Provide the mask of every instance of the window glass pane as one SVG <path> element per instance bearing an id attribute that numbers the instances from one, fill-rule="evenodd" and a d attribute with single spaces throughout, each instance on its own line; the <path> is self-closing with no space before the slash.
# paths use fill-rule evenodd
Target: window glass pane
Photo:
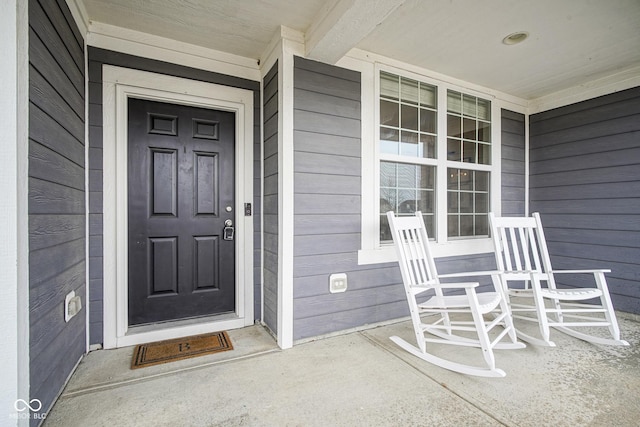
<path id="1" fill-rule="evenodd" d="M 383 210 L 381 206 L 380 223 L 380 241 L 382 242 L 387 241 L 391 241 L 392 239 L 390 228 L 386 214 L 390 209 Z"/>
<path id="2" fill-rule="evenodd" d="M 418 188 L 422 189 L 435 190 L 436 186 L 435 177 L 435 167 L 431 166 L 417 166 L 419 174 L 418 175 Z"/>
<path id="3" fill-rule="evenodd" d="M 471 140 L 476 140 L 476 121 L 472 119 L 467 118 L 463 118 L 463 138 Z"/>
<path id="4" fill-rule="evenodd" d="M 424 109 L 420 109 L 420 132 L 436 133 L 436 125 L 437 121 L 436 112 L 431 110 Z"/>
<path id="5" fill-rule="evenodd" d="M 400 188 L 406 188 L 415 189 L 417 184 L 417 180 L 418 166 L 409 164 L 399 164 L 395 164 L 397 180 L 397 186 Z"/>
<path id="6" fill-rule="evenodd" d="M 405 129 L 418 130 L 418 108 L 416 107 L 405 105 L 401 105 L 401 127 Z"/>
<path id="7" fill-rule="evenodd" d="M 436 158 L 436 137 L 432 135 L 421 134 L 420 139 L 422 146 L 423 157 L 428 158 Z"/>
<path id="8" fill-rule="evenodd" d="M 399 127 L 399 106 L 397 103 L 384 100 L 380 100 L 380 124 L 383 125 L 395 127 Z"/>
<path id="9" fill-rule="evenodd" d="M 466 190 L 473 191 L 473 180 L 474 172 L 469 170 L 464 169 L 460 169 L 458 174 L 459 178 L 459 186 L 460 190 Z"/>
<path id="10" fill-rule="evenodd" d="M 487 237 L 489 233 L 488 229 L 489 227 L 488 220 L 488 216 L 486 215 L 476 215 L 475 218 L 475 235 L 478 236 L 482 236 L 487 235 Z"/>
<path id="11" fill-rule="evenodd" d="M 401 131 L 401 141 L 400 154 L 405 156 L 418 157 L 422 157 L 421 147 L 418 143 L 418 132 L 413 132 Z"/>
<path id="12" fill-rule="evenodd" d="M 380 199 L 380 212 L 385 213 L 391 210 L 395 210 L 397 203 L 397 195 L 395 189 L 386 188 L 381 190 Z"/>
<path id="13" fill-rule="evenodd" d="M 425 224 L 427 235 L 430 239 L 433 237 L 435 237 L 434 232 L 435 228 L 435 224 L 434 215 L 424 215 L 423 213 L 423 219 Z"/>
<path id="14" fill-rule="evenodd" d="M 402 142 L 406 142 L 414 144 L 418 142 L 418 134 L 417 132 L 403 131 L 401 133 L 401 138 L 400 138 Z"/>
<path id="15" fill-rule="evenodd" d="M 478 122 L 478 141 L 486 142 L 490 142 L 491 138 L 491 128 L 490 123 L 482 122 Z"/>
<path id="16" fill-rule="evenodd" d="M 418 192 L 418 197 L 417 210 L 424 212 L 434 212 L 434 193 L 435 192 L 431 191 L 422 190 Z"/>
<path id="17" fill-rule="evenodd" d="M 477 104 L 478 112 L 477 117 L 480 119 L 490 121 L 491 117 L 491 114 L 490 101 L 479 98 L 477 100 Z"/>
<path id="18" fill-rule="evenodd" d="M 398 190 L 398 203 L 396 211 L 398 213 L 412 213 L 416 211 L 416 190 Z"/>
<path id="19" fill-rule="evenodd" d="M 458 192 L 448 191 L 447 204 L 448 213 L 452 213 L 457 214 L 459 211 L 459 202 L 458 198 L 459 194 Z"/>
<path id="20" fill-rule="evenodd" d="M 478 144 L 477 148 L 478 150 L 478 163 L 481 164 L 491 164 L 490 153 L 491 149 L 489 145 L 485 144 Z"/>
<path id="21" fill-rule="evenodd" d="M 458 237 L 459 235 L 459 217 L 456 215 L 449 215 L 447 219 L 448 219 L 447 229 L 448 231 L 448 236 L 451 237 Z"/>
<path id="22" fill-rule="evenodd" d="M 450 190 L 458 190 L 459 188 L 459 169 L 448 168 L 447 178 L 448 182 L 447 183 L 447 188 Z"/>
<path id="23" fill-rule="evenodd" d="M 463 148 L 462 161 L 465 162 L 475 163 L 476 161 L 476 143 L 472 142 L 465 141 L 463 144 Z"/>
<path id="24" fill-rule="evenodd" d="M 486 193 L 476 193 L 475 196 L 475 212 L 478 213 L 488 213 L 489 209 L 488 208 L 488 194 Z"/>
<path id="25" fill-rule="evenodd" d="M 395 188 L 397 185 L 395 164 L 387 162 L 380 162 L 380 183 L 382 188 L 386 189 L 391 188 Z M 381 192 L 382 195 L 382 189 Z"/>
<path id="26" fill-rule="evenodd" d="M 459 229 L 459 236 L 474 236 L 474 231 L 473 227 L 474 223 L 473 219 L 474 219 L 473 215 L 461 215 L 459 219 L 460 228 Z"/>
<path id="27" fill-rule="evenodd" d="M 456 161 L 460 161 L 462 153 L 461 148 L 461 141 L 453 139 L 448 139 L 447 144 L 447 160 Z"/>
<path id="28" fill-rule="evenodd" d="M 380 130 L 380 149 L 381 153 L 394 154 L 398 154 L 399 150 L 399 131 L 396 129 L 392 129 L 381 127 Z"/>
<path id="29" fill-rule="evenodd" d="M 436 106 L 436 87 L 422 83 L 420 83 L 420 105 L 435 108 Z"/>
<path id="30" fill-rule="evenodd" d="M 462 113 L 462 109 L 461 94 L 458 92 L 448 90 L 447 95 L 447 111 L 460 114 Z"/>
<path id="31" fill-rule="evenodd" d="M 396 100 L 399 98 L 399 76 L 383 72 L 380 72 L 380 96 Z"/>
<path id="32" fill-rule="evenodd" d="M 461 117 L 455 116 L 449 114 L 447 117 L 447 135 L 454 137 L 461 137 Z"/>
<path id="33" fill-rule="evenodd" d="M 418 104 L 418 82 L 415 80 L 405 78 L 401 78 L 401 101 L 414 104 Z"/>
<path id="34" fill-rule="evenodd" d="M 482 191 L 486 192 L 489 191 L 489 172 L 479 171 L 475 171 L 475 190 L 478 191 Z"/>
<path id="35" fill-rule="evenodd" d="M 476 97 L 471 96 L 467 95 L 463 95 L 463 114 L 466 116 L 477 117 L 476 101 Z"/>
<path id="36" fill-rule="evenodd" d="M 473 213 L 473 193 L 469 192 L 461 192 L 459 195 L 459 212 L 464 213 Z"/>

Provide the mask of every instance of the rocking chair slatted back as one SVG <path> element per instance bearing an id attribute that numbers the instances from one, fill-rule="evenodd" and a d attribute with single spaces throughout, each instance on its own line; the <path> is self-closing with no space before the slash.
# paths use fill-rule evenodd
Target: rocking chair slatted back
<path id="1" fill-rule="evenodd" d="M 604 274 L 607 270 L 553 270 L 539 213 L 533 213 L 532 217 L 497 217 L 489 213 L 497 266 L 508 295 L 521 297 L 533 302 L 523 303 L 509 302 L 514 318 L 538 323 L 542 340 L 518 331 L 520 337 L 532 343 L 551 346 L 555 345 L 550 339 L 549 328 L 553 327 L 578 338 L 600 344 L 621 345 L 629 345 L 626 341 L 620 339 L 620 334 Z M 575 328 L 591 328 L 594 327 L 608 328 L 612 338 L 606 338 L 576 331 Z M 556 282 L 556 276 L 565 278 L 559 280 L 564 286 L 559 289 Z M 598 299 L 600 304 L 593 303 Z"/>
<path id="2" fill-rule="evenodd" d="M 395 240 L 402 242 L 403 247 L 402 256 L 399 261 L 402 265 L 402 273 L 407 276 L 402 278 L 410 286 L 426 286 L 437 283 L 437 274 L 436 267 L 431 255 L 428 243 L 428 237 L 421 223 L 421 218 L 416 216 L 408 217 L 400 224 L 395 226 L 392 231 L 395 235 Z"/>
<path id="3" fill-rule="evenodd" d="M 543 273 L 551 270 L 550 259 L 539 217 L 539 216 L 519 218 L 507 217 L 496 218 L 491 212 L 490 219 L 493 230 L 492 236 L 496 250 L 496 261 L 499 270 L 503 271 L 513 279 L 528 279 L 531 272 Z"/>

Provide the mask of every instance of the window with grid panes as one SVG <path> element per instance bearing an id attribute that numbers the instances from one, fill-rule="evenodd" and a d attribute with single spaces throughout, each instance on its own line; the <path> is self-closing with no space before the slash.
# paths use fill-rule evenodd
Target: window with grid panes
<path id="1" fill-rule="evenodd" d="M 489 190 L 490 172 L 474 165 L 491 165 L 491 108 L 490 101 L 448 89 L 447 94 L 447 176 L 447 234 L 449 238 L 457 238 L 488 235 Z"/>
<path id="2" fill-rule="evenodd" d="M 391 209 L 399 215 L 411 215 L 416 211 L 422 212 L 429 237 L 435 235 L 435 182 L 437 131 L 437 87 L 390 73 L 380 72 L 380 103 L 379 108 L 380 122 L 379 126 L 380 138 L 380 241 L 391 241 L 390 231 L 385 213 Z"/>
<path id="3" fill-rule="evenodd" d="M 488 214 L 490 207 L 491 124 L 491 101 L 447 89 L 447 99 L 441 101 L 442 109 L 446 105 L 446 129 L 438 130 L 438 108 L 437 87 L 420 81 L 381 71 L 380 76 L 379 110 L 380 206 L 380 242 L 390 241 L 391 237 L 385 213 L 391 209 L 399 215 L 411 215 L 418 210 L 422 212 L 430 238 L 436 237 L 437 190 L 436 183 L 437 168 L 446 168 L 447 180 L 439 185 L 446 185 L 446 205 L 447 218 L 439 222 L 447 227 L 447 240 L 480 236 L 488 236 Z M 440 151 L 446 158 L 438 158 L 438 131 L 444 134 L 440 139 L 447 148 Z"/>

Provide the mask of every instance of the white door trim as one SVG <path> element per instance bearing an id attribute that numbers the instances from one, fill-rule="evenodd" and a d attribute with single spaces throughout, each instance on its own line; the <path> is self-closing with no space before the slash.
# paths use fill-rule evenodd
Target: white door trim
<path id="1" fill-rule="evenodd" d="M 103 236 L 104 241 L 103 270 L 104 348 L 116 348 L 148 342 L 252 325 L 254 321 L 253 280 L 253 216 L 243 216 L 244 203 L 253 203 L 253 91 L 165 75 L 107 65 L 103 65 Z M 191 321 L 166 322 L 150 327 L 128 328 L 127 303 L 128 299 L 127 272 L 127 99 L 133 97 L 172 103 L 234 112 L 236 116 L 236 207 L 236 305 L 234 314 Z"/>

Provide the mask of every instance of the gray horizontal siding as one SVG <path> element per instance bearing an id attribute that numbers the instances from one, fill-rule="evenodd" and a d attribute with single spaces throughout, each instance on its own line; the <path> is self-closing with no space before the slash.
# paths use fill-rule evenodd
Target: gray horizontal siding
<path id="1" fill-rule="evenodd" d="M 294 339 L 296 340 L 396 317 L 403 312 L 402 293 L 395 292 L 397 283 L 393 266 L 376 266 L 375 271 L 357 265 L 357 251 L 360 245 L 360 189 L 361 185 L 360 128 L 360 77 L 359 73 L 296 57 L 294 63 L 294 273 Z M 330 273 L 344 272 L 348 274 L 349 290 L 341 294 L 331 294 L 328 290 L 328 278 Z"/>
<path id="2" fill-rule="evenodd" d="M 254 92 L 254 163 L 253 167 L 254 185 L 253 215 L 254 221 L 254 313 L 256 320 L 261 317 L 261 245 L 261 180 L 260 173 L 262 161 L 261 155 L 260 132 L 261 127 L 260 112 L 262 108 L 260 101 L 260 83 L 233 76 L 224 75 L 207 71 L 97 48 L 88 47 L 89 109 L 88 119 L 89 125 L 89 244 L 90 250 L 89 265 L 90 339 L 90 344 L 100 344 L 103 340 L 103 256 L 102 252 L 103 228 L 102 206 L 103 192 L 102 172 L 103 168 L 102 113 L 102 68 L 105 64 L 169 75 L 250 90 Z"/>
<path id="3" fill-rule="evenodd" d="M 507 216 L 522 216 L 526 214 L 525 209 L 525 135 L 525 124 L 524 115 L 502 109 L 501 126 L 502 132 L 501 137 L 502 173 L 501 171 L 502 183 L 501 193 L 502 203 L 502 215 Z"/>
<path id="4" fill-rule="evenodd" d="M 85 212 L 84 51 L 83 40 L 64 1 L 45 1 L 29 0 L 29 182 L 29 286 L 30 397 L 40 399 L 44 414 L 54 402 L 86 347 L 86 326 L 84 310 L 66 324 L 63 309 L 65 297 L 71 290 L 81 297 L 83 305 L 87 305 L 86 295 Z M 30 425 L 37 425 L 39 420 L 33 418 Z"/>
<path id="5" fill-rule="evenodd" d="M 264 147 L 263 151 L 264 161 L 264 204 L 263 208 L 264 228 L 263 236 L 264 268 L 263 288 L 264 294 L 263 321 L 272 332 L 277 334 L 278 286 L 279 265 L 278 246 L 279 233 L 278 226 L 278 95 L 278 63 L 277 61 L 263 79 L 263 95 L 264 109 L 263 113 L 264 127 Z"/>
<path id="6" fill-rule="evenodd" d="M 640 314 L 640 94 L 640 88 L 634 88 L 613 94 L 534 115 L 530 118 L 530 189 L 531 211 L 540 211 L 554 268 L 610 268 L 612 272 L 607 277 L 615 309 Z"/>

